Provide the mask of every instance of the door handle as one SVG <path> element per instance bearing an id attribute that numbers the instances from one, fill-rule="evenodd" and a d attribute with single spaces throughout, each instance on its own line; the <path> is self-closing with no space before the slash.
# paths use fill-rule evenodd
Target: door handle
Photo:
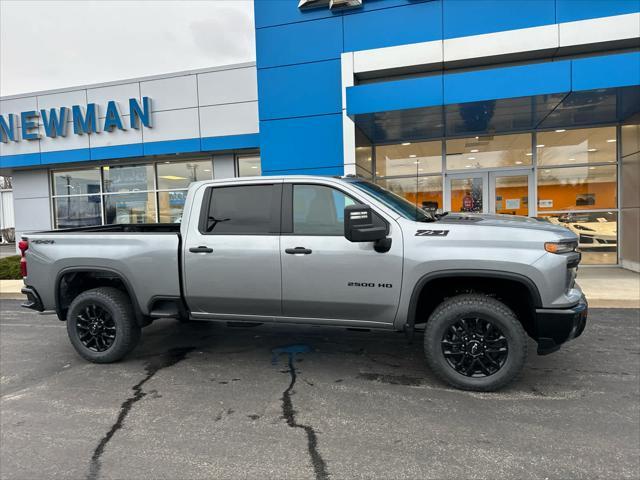
<path id="1" fill-rule="evenodd" d="M 312 250 L 304 247 L 297 247 L 293 248 L 288 248 L 284 251 L 288 254 L 302 254 L 307 255 L 312 253 Z"/>
<path id="2" fill-rule="evenodd" d="M 193 247 L 189 248 L 189 251 L 193 253 L 212 253 L 213 251 L 213 249 L 205 246 L 199 246 L 197 247 Z"/>

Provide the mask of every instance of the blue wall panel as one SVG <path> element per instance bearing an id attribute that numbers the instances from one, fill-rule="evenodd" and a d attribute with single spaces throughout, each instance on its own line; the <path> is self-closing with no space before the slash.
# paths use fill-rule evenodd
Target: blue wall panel
<path id="1" fill-rule="evenodd" d="M 123 158 L 143 156 L 143 143 L 138 143 L 136 144 L 129 144 L 112 146 L 96 147 L 90 149 L 90 156 L 91 160 L 99 160 L 119 158 Z"/>
<path id="2" fill-rule="evenodd" d="M 333 12 L 328 8 L 317 8 L 301 11 L 298 7 L 299 0 L 254 0 L 254 7 L 255 27 L 259 28 L 318 19 L 340 16 L 341 12 Z"/>
<path id="3" fill-rule="evenodd" d="M 65 150 L 59 151 L 45 152 L 41 152 L 40 157 L 40 164 L 50 164 L 63 163 L 87 161 L 90 160 L 90 149 L 86 148 L 79 149 Z"/>
<path id="4" fill-rule="evenodd" d="M 555 0 L 444 0 L 443 12 L 444 38 L 451 38 L 531 27 L 555 23 Z"/>
<path id="5" fill-rule="evenodd" d="M 571 61 L 553 62 L 466 72 L 444 76 L 444 100 L 445 104 L 461 103 L 510 98 L 566 92 L 571 91 Z"/>
<path id="6" fill-rule="evenodd" d="M 576 91 L 640 85 L 640 52 L 632 52 L 623 54 L 594 57 L 573 60 L 572 77 L 572 90 Z"/>
<path id="7" fill-rule="evenodd" d="M 556 0 L 557 22 L 568 22 L 586 19 L 601 17 L 640 12 L 640 0 Z"/>
<path id="8" fill-rule="evenodd" d="M 443 78 L 441 75 L 404 80 L 367 84 L 347 88 L 347 111 L 349 115 L 353 115 L 376 112 L 418 108 L 442 105 L 443 101 Z"/>
<path id="9" fill-rule="evenodd" d="M 259 98 L 259 111 L 261 120 L 313 115 L 318 114 L 339 113 L 341 109 L 341 68 L 339 59 L 321 62 L 258 70 Z"/>
<path id="10" fill-rule="evenodd" d="M 415 3 L 399 7 L 352 14 L 343 16 L 344 26 L 344 51 L 350 51 L 362 50 L 436 40 L 442 39 L 442 5 L 440 1 L 432 1 L 421 3 Z"/>
<path id="11" fill-rule="evenodd" d="M 179 153 L 196 152 L 201 150 L 200 138 L 194 138 L 190 139 L 172 140 L 143 143 L 144 155 L 155 155 L 173 153 Z"/>
<path id="12" fill-rule="evenodd" d="M 41 160 L 40 153 L 29 153 L 31 154 L 26 154 L 6 155 L 0 156 L 0 168 L 20 167 L 25 166 L 31 166 L 40 165 Z"/>
<path id="13" fill-rule="evenodd" d="M 300 170 L 331 167 L 338 167 L 342 169 L 343 162 L 342 129 L 342 114 L 337 114 L 291 119 L 264 121 L 260 122 L 262 172 L 293 170 Z"/>
<path id="14" fill-rule="evenodd" d="M 262 68 L 340 58 L 342 50 L 342 17 L 331 18 L 260 29 L 256 30 L 256 49 L 257 67 Z"/>

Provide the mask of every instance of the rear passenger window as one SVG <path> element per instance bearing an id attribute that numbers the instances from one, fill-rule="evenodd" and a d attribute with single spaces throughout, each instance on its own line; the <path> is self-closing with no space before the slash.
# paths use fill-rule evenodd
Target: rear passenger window
<path id="1" fill-rule="evenodd" d="M 209 206 L 206 217 L 201 220 L 201 233 L 217 235 L 235 235 L 268 234 L 274 233 L 278 230 L 274 227 L 274 215 L 279 215 L 279 208 L 280 196 L 277 189 L 270 185 L 245 185 L 247 186 L 214 187 L 211 191 Z M 275 219 L 279 222 L 279 218 Z"/>
<path id="2" fill-rule="evenodd" d="M 303 235 L 344 235 L 344 208 L 355 203 L 352 198 L 333 188 L 319 185 L 305 185 L 293 185 L 293 233 Z"/>

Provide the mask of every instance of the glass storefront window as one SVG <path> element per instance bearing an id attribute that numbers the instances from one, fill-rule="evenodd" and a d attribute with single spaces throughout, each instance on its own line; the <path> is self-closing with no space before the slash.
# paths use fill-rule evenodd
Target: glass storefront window
<path id="1" fill-rule="evenodd" d="M 179 190 L 177 191 L 163 191 L 158 193 L 158 199 L 159 221 L 161 223 L 180 223 L 182 219 L 183 210 L 187 194 L 187 190 Z"/>
<path id="2" fill-rule="evenodd" d="M 458 170 L 478 168 L 490 168 L 515 167 L 532 164 L 532 137 L 530 133 L 493 136 L 485 136 L 446 140 L 446 165 L 448 170 Z"/>
<path id="3" fill-rule="evenodd" d="M 100 193 L 100 167 L 90 169 L 59 171 L 53 173 L 53 189 L 54 195 L 95 194 Z"/>
<path id="4" fill-rule="evenodd" d="M 494 209 L 495 213 L 500 214 L 520 215 L 527 216 L 529 213 L 529 175 L 502 175 L 496 174 L 494 182 L 495 187 L 495 202 Z"/>
<path id="5" fill-rule="evenodd" d="M 106 166 L 103 168 L 104 182 L 104 192 L 125 192 L 146 191 L 154 189 L 154 178 L 153 165 L 148 164 L 142 165 L 114 166 Z"/>
<path id="6" fill-rule="evenodd" d="M 376 176 L 381 177 L 409 175 L 416 175 L 434 173 L 439 173 L 442 169 L 442 145 L 441 141 L 433 141 L 431 142 L 406 142 L 399 144 L 376 146 Z"/>
<path id="7" fill-rule="evenodd" d="M 355 151 L 356 171 L 356 175 L 362 178 L 371 179 L 373 178 L 373 148 L 369 139 L 361 130 L 356 127 L 355 132 L 355 138 L 356 146 Z"/>
<path id="8" fill-rule="evenodd" d="M 59 229 L 98 225 L 102 224 L 101 209 L 101 199 L 100 195 L 90 195 L 88 196 L 71 196 L 54 198 L 54 212 L 55 228 Z"/>
<path id="9" fill-rule="evenodd" d="M 617 196 L 616 165 L 604 165 L 602 166 L 590 166 L 555 168 L 539 168 L 538 173 L 538 211 L 579 210 L 606 209 L 615 209 L 617 205 Z"/>
<path id="10" fill-rule="evenodd" d="M 261 176 L 261 161 L 259 156 L 253 155 L 251 156 L 237 156 L 238 168 L 238 177 L 251 176 Z"/>
<path id="11" fill-rule="evenodd" d="M 579 247 L 582 253 L 582 264 L 617 264 L 617 212 L 608 212 L 570 212 L 559 214 L 544 215 L 540 217 L 551 223 L 561 225 L 575 233 L 579 238 Z"/>
<path id="12" fill-rule="evenodd" d="M 538 165 L 556 165 L 598 163 L 616 163 L 616 127 L 604 127 L 602 128 L 595 128 L 571 130 L 560 129 L 553 131 L 537 133 L 536 142 Z"/>
<path id="13" fill-rule="evenodd" d="M 124 223 L 156 223 L 156 216 L 154 194 L 150 192 L 148 193 L 138 193 L 116 194 L 108 195 L 104 196 L 105 210 L 105 224 Z"/>
<path id="14" fill-rule="evenodd" d="M 388 190 L 404 198 L 413 203 L 418 207 L 432 211 L 443 210 L 442 178 L 439 174 L 435 176 L 415 177 L 407 178 L 377 179 L 376 183 Z"/>
<path id="15" fill-rule="evenodd" d="M 196 181 L 205 180 L 209 180 L 213 178 L 211 160 L 195 160 L 184 162 L 165 162 L 157 164 L 157 171 L 158 179 L 157 188 L 160 190 L 168 190 L 184 188 L 188 188 L 189 184 Z"/>

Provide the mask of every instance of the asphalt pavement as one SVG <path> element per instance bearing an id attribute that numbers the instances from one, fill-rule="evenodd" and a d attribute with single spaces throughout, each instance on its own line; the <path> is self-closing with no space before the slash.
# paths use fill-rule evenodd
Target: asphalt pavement
<path id="1" fill-rule="evenodd" d="M 124 362 L 108 365 L 93 365 L 78 358 L 67 339 L 65 325 L 54 316 L 23 311 L 16 300 L 0 300 L 0 479 L 64 478 L 69 479 L 222 479 L 463 478 L 640 478 L 640 311 L 631 309 L 592 309 L 585 334 L 553 355 L 541 357 L 531 354 L 521 380 L 499 393 L 462 392 L 444 386 L 425 368 L 420 336 L 409 346 L 402 334 L 312 327 L 276 326 L 237 327 L 211 323 L 159 321 L 144 330 L 142 343 Z"/>

